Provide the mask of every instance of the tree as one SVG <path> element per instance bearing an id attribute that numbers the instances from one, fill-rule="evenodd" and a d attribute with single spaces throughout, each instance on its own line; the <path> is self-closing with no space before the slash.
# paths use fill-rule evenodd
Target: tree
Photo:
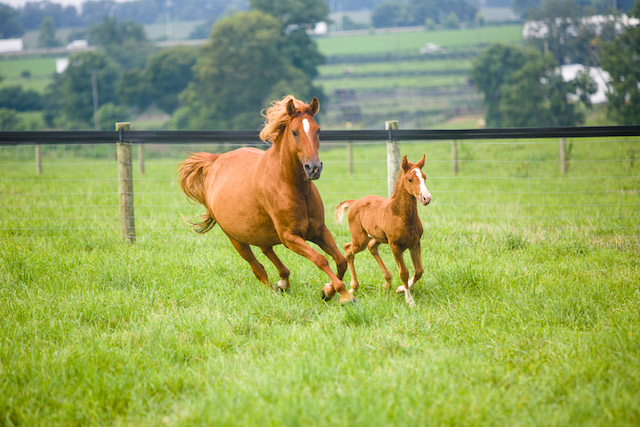
<path id="1" fill-rule="evenodd" d="M 486 50 L 471 69 L 479 90 L 484 93 L 487 107 L 486 123 L 491 127 L 569 126 L 575 126 L 584 122 L 584 113 L 580 108 L 580 102 L 572 102 L 569 98 L 576 95 L 584 106 L 590 106 L 589 95 L 595 92 L 596 87 L 586 74 L 571 82 L 564 81 L 558 68 L 558 64 L 551 55 L 544 56 L 534 50 L 524 50 L 520 48 L 501 45 L 493 45 Z"/>
<path id="2" fill-rule="evenodd" d="M 173 113 L 179 106 L 179 101 L 178 96 L 187 86 L 193 79 L 193 68 L 197 59 L 197 50 L 183 47 L 177 47 L 175 48 L 165 49 L 150 57 L 145 72 L 145 76 L 151 91 L 151 96 L 155 101 L 158 107 L 169 114 Z"/>
<path id="3" fill-rule="evenodd" d="M 57 39 L 55 34 L 56 32 L 55 24 L 52 18 L 46 16 L 41 23 L 38 38 L 38 47 L 49 48 L 56 47 L 61 45 L 61 42 Z"/>
<path id="4" fill-rule="evenodd" d="M 329 11 L 325 2 L 318 0 L 250 0 L 251 7 L 274 17 L 281 22 L 284 41 L 282 50 L 294 66 L 300 69 L 311 79 L 315 78 L 318 73 L 317 68 L 326 61 L 316 44 L 305 31 L 313 28 L 319 22 L 327 20 Z"/>
<path id="5" fill-rule="evenodd" d="M 635 125 L 640 124 L 640 26 L 626 28 L 622 34 L 609 43 L 603 44 L 601 58 L 602 67 L 609 72 L 611 79 L 608 97 L 608 113 L 617 123 L 628 125 Z M 640 17 L 640 0 L 637 0 L 631 12 L 631 16 Z"/>
<path id="6" fill-rule="evenodd" d="M 125 70 L 121 76 L 116 90 L 119 98 L 122 102 L 129 106 L 143 111 L 153 103 L 154 96 L 153 94 L 154 90 L 149 82 L 145 71 L 140 69 Z"/>
<path id="7" fill-rule="evenodd" d="M 284 40 L 281 30 L 281 23 L 272 16 L 259 11 L 251 11 L 237 14 L 219 21 L 214 27 L 208 42 L 201 47 L 194 70 L 194 80 L 180 96 L 182 107 L 176 113 L 169 126 L 175 128 L 208 129 L 246 129 L 257 128 L 261 122 L 258 112 L 268 105 L 274 87 L 289 88 L 288 81 L 299 78 L 299 74 L 292 77 L 292 64 L 281 50 Z M 312 86 L 310 80 L 305 76 L 307 93 L 295 93 L 299 97 L 307 97 Z"/>
<path id="8" fill-rule="evenodd" d="M 75 128 L 89 128 L 93 121 L 93 80 L 95 75 L 99 104 L 117 103 L 116 87 L 119 75 L 116 65 L 104 52 L 84 52 L 71 57 L 67 68 L 57 81 L 50 89 L 51 94 L 47 99 L 48 103 L 55 101 L 54 105 L 48 104 L 49 113 L 53 107 L 56 115 L 54 122 L 58 127 Z"/>
<path id="9" fill-rule="evenodd" d="M 105 17 L 100 25 L 89 26 L 88 33 L 90 44 L 102 47 L 108 55 L 116 60 L 123 69 L 144 68 L 148 57 L 153 50 L 153 46 L 147 38 L 143 27 L 139 24 L 130 21 L 126 21 L 119 23 L 116 18 L 109 18 Z"/>
<path id="10" fill-rule="evenodd" d="M 6 108 L 22 112 L 25 111 L 36 111 L 41 109 L 43 104 L 41 95 L 34 90 L 26 89 L 28 90 L 23 89 L 22 86 L 14 85 L 16 86 L 7 86 L 0 89 L 0 108 Z"/>
<path id="11" fill-rule="evenodd" d="M 474 62 L 471 71 L 471 76 L 478 90 L 484 94 L 484 102 L 487 108 L 486 117 L 486 124 L 490 127 L 499 127 L 503 126 L 503 113 L 500 108 L 502 97 L 502 93 L 500 89 L 503 83 L 506 82 L 511 74 L 520 69 L 525 60 L 525 54 L 520 48 L 503 44 L 494 44 L 485 49 Z"/>
<path id="12" fill-rule="evenodd" d="M 24 30 L 18 19 L 17 11 L 9 6 L 0 3 L 0 39 L 9 38 L 16 38 L 20 37 L 24 34 Z"/>

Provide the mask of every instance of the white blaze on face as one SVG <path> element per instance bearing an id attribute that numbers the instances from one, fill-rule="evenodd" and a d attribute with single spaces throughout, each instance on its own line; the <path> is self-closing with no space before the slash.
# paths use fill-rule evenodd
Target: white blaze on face
<path id="1" fill-rule="evenodd" d="M 421 195 L 425 198 L 431 198 L 431 195 L 426 186 L 426 184 L 421 171 L 419 168 L 414 168 L 413 171 L 416 175 L 418 177 L 420 188 Z"/>
<path id="2" fill-rule="evenodd" d="M 309 141 L 311 141 L 310 132 L 310 125 L 309 120 L 305 118 L 302 121 L 304 131 L 306 134 Z"/>

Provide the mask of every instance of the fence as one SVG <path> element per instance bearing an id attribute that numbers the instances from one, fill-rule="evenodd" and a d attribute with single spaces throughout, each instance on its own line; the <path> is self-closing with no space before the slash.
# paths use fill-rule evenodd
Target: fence
<path id="1" fill-rule="evenodd" d="M 635 158 L 640 134 L 640 126 L 514 129 L 444 130 L 398 130 L 391 123 L 386 130 L 342 131 L 322 131 L 321 154 L 325 167 L 322 178 L 316 182 L 325 202 L 327 217 L 339 200 L 371 194 L 386 195 L 399 164 L 398 154 L 407 154 L 413 161 L 426 152 L 428 185 L 434 199 L 432 205 L 422 211 L 428 237 L 483 239 L 498 233 L 535 238 L 586 238 L 607 244 L 637 244 L 640 177 L 636 172 Z M 177 185 L 175 177 L 176 166 L 185 157 L 182 152 L 196 150 L 223 151 L 250 144 L 262 146 L 257 131 L 183 132 L 151 131 L 131 131 L 121 126 L 117 132 L 0 132 L 0 235 L 36 235 L 80 229 L 90 231 L 119 229 L 127 241 L 135 241 L 134 203 L 137 210 L 135 219 L 143 222 L 145 231 L 168 229 L 172 232 L 184 228 L 178 212 L 189 208 Z M 139 168 L 133 168 L 133 145 L 137 145 Z"/>

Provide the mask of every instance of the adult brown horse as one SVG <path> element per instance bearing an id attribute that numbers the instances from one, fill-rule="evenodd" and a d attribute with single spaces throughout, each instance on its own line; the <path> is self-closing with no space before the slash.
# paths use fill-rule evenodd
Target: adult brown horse
<path id="1" fill-rule="evenodd" d="M 318 191 L 312 181 L 320 177 L 323 165 L 318 156 L 319 140 L 319 127 L 313 116 L 319 111 L 319 103 L 316 98 L 308 105 L 289 95 L 274 103 L 266 112 L 266 122 L 260 134 L 261 140 L 272 142 L 272 146 L 265 151 L 253 148 L 242 148 L 222 154 L 196 153 L 181 164 L 179 175 L 181 188 L 189 198 L 205 206 L 207 211 L 198 223 L 193 224 L 195 232 L 206 233 L 217 223 L 239 253 L 250 265 L 256 277 L 273 290 L 264 267 L 257 259 L 249 246 L 258 246 L 277 269 L 280 277 L 277 285 L 280 290 L 288 290 L 290 272 L 273 251 L 273 246 L 280 244 L 307 258 L 328 275 L 331 281 L 322 288 L 322 297 L 328 301 L 336 292 L 340 292 L 340 302 L 354 301 L 353 297 L 346 289 L 342 280 L 347 268 L 347 261 L 341 253 L 325 223 L 324 206 Z M 325 257 L 309 246 L 306 240 L 315 243 L 336 261 L 337 275 L 333 273 Z"/>
<path id="2" fill-rule="evenodd" d="M 397 288 L 396 292 L 405 294 L 405 299 L 408 304 L 413 305 L 413 299 L 410 290 L 423 274 L 420 240 L 423 233 L 423 227 L 418 215 L 416 199 L 423 205 L 428 205 L 432 197 L 425 184 L 425 176 L 422 171 L 425 161 L 425 156 L 415 164 L 410 162 L 405 155 L 402 160 L 402 169 L 398 176 L 392 196 L 388 199 L 373 194 L 358 200 L 346 200 L 337 205 L 336 214 L 337 221 L 341 223 L 345 213 L 349 207 L 348 219 L 352 240 L 344 246 L 351 273 L 351 293 L 355 293 L 359 286 L 354 265 L 355 254 L 368 248 L 382 270 L 386 289 L 390 288 L 392 277 L 378 253 L 378 246 L 383 243 L 389 244 L 398 267 L 402 284 Z M 409 280 L 408 271 L 403 259 L 405 249 L 409 249 L 414 267 L 414 276 Z"/>

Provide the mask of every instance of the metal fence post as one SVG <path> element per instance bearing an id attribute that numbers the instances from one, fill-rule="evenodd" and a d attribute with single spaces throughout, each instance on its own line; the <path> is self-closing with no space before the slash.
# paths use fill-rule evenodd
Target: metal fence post
<path id="1" fill-rule="evenodd" d="M 122 238 L 131 243 L 136 241 L 135 231 L 134 200 L 133 193 L 132 161 L 132 147 L 130 142 L 125 142 L 123 132 L 130 130 L 130 123 L 126 122 L 122 123 L 116 123 L 116 129 L 119 133 L 119 139 L 117 143 L 118 175 L 118 189 L 120 217 L 120 225 Z"/>
<path id="2" fill-rule="evenodd" d="M 387 148 L 387 170 L 388 198 L 393 194 L 396 178 L 400 169 L 401 163 L 401 158 L 399 145 L 393 134 L 393 130 L 398 130 L 398 120 L 394 121 L 385 121 L 385 129 L 388 130 L 389 134 L 386 146 Z"/>

